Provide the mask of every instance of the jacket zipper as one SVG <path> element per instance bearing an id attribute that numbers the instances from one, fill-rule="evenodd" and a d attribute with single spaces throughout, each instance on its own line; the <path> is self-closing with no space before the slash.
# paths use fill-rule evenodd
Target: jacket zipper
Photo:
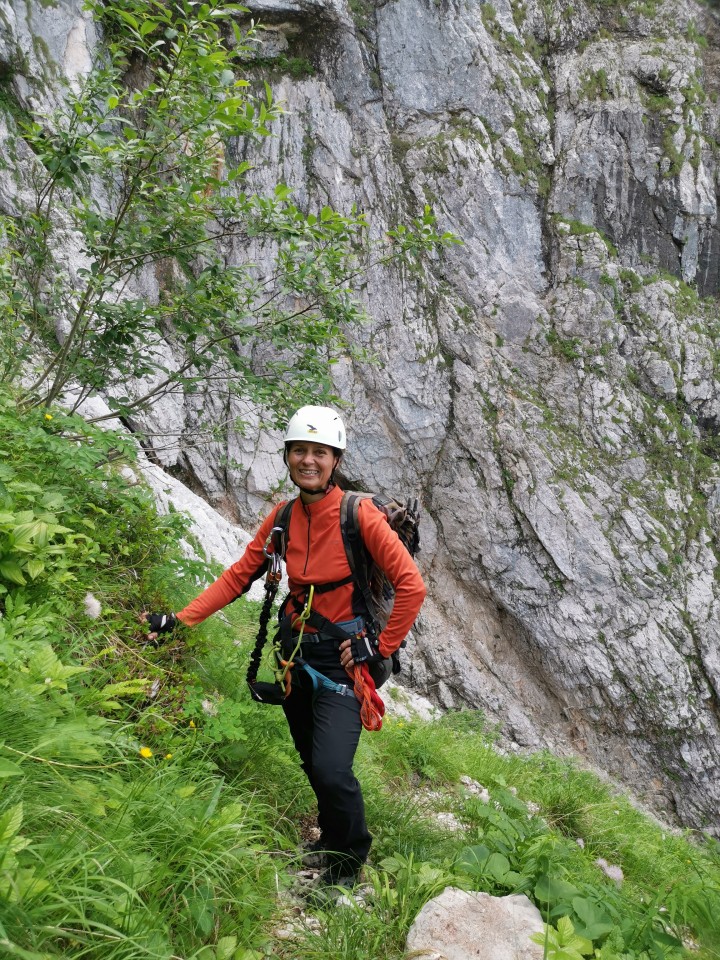
<path id="1" fill-rule="evenodd" d="M 303 503 L 303 509 L 307 517 L 307 544 L 306 557 L 303 574 L 305 575 L 307 572 L 307 568 L 309 560 L 310 548 L 310 536 L 311 518 L 311 514 L 307 506 Z"/>

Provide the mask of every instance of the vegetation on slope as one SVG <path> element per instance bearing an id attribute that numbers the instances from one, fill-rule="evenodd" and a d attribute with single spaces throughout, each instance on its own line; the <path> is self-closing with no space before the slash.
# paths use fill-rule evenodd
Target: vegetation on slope
<path id="1" fill-rule="evenodd" d="M 147 494 L 122 471 L 133 455 L 123 438 L 91 429 L 75 416 L 37 410 L 20 415 L 10 393 L 0 393 L 0 857 L 0 955 L 27 958 L 183 958 L 187 960 L 402 957 L 406 931 L 422 904 L 449 884 L 499 894 L 527 892 L 558 932 L 548 939 L 549 956 L 570 959 L 595 953 L 604 960 L 681 956 L 684 941 L 709 958 L 720 952 L 720 849 L 712 840 L 682 837 L 661 829 L 589 774 L 547 755 L 503 756 L 477 713 L 450 714 L 432 723 L 388 719 L 381 734 L 364 737 L 358 758 L 371 827 L 376 836 L 365 904 L 322 914 L 318 928 L 299 927 L 293 940 L 274 936 L 288 909 L 283 893 L 292 889 L 300 825 L 312 819 L 311 796 L 296 762 L 281 712 L 252 704 L 241 682 L 258 611 L 246 601 L 159 648 L 148 645 L 136 616 L 144 607 L 177 608 L 211 572 L 204 565 L 183 559 L 177 541 L 187 534 L 182 516 L 158 517 Z M 481 782 L 489 792 L 462 788 L 463 774 Z M 452 813 L 461 830 L 450 830 L 437 811 Z M 574 924 L 574 947 L 568 941 L 564 915 Z"/>

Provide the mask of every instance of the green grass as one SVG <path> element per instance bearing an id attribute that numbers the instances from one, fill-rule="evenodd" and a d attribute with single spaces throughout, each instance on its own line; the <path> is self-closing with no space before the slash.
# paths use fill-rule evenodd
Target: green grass
<path id="1" fill-rule="evenodd" d="M 244 672 L 255 631 L 259 605 L 240 600 L 194 631 L 182 630 L 161 647 L 148 646 L 137 618 L 142 608 L 178 609 L 212 574 L 204 565 L 183 560 L 176 543 L 188 531 L 179 515 L 159 519 L 143 489 L 127 486 L 117 469 L 133 457 L 121 438 L 95 431 L 60 411 L 17 413 L 13 396 L 0 389 L 0 947 L 0 955 L 19 958 L 239 960 L 336 958 L 401 960 L 407 929 L 423 903 L 450 884 L 499 894 L 525 892 L 557 923 L 567 915 L 579 933 L 590 931 L 600 960 L 652 960 L 682 956 L 681 938 L 698 940 L 697 960 L 709 960 L 720 951 L 720 857 L 717 844 L 664 830 L 591 773 L 548 754 L 504 755 L 496 749 L 494 735 L 478 712 L 452 713 L 432 723 L 386 719 L 382 733 L 362 738 L 357 763 L 375 843 L 367 875 L 369 906 L 319 913 L 319 929 L 299 931 L 294 941 L 279 941 L 272 933 L 288 911 L 278 893 L 291 885 L 300 824 L 313 818 L 313 797 L 296 761 L 281 711 L 252 704 L 244 688 Z M 622 869 L 625 880 L 620 888 L 594 863 L 600 857 Z M 470 776 L 489 790 L 489 801 L 462 788 L 460 776 Z M 84 610 L 88 590 L 100 601 L 101 615 L 93 620 Z M 452 832 L 437 820 L 438 812 L 451 812 L 463 828 Z"/>

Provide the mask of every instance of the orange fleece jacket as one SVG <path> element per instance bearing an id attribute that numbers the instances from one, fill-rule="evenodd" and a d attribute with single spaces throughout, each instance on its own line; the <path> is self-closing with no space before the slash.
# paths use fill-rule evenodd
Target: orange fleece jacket
<path id="1" fill-rule="evenodd" d="M 306 505 L 298 497 L 291 511 L 286 566 L 292 595 L 305 594 L 307 587 L 340 580 L 350 575 L 340 527 L 340 507 L 343 491 L 334 485 L 321 500 Z M 388 657 L 398 648 L 412 626 L 426 595 L 426 589 L 416 565 L 387 521 L 386 516 L 368 499 L 361 501 L 358 514 L 362 539 L 374 561 L 384 570 L 395 590 L 394 604 L 388 623 L 379 638 L 381 655 Z M 265 520 L 240 559 L 177 615 L 187 625 L 197 624 L 248 590 L 252 582 L 260 576 L 264 561 L 263 548 L 280 508 L 281 503 Z M 313 609 L 334 623 L 352 619 L 353 584 L 349 583 L 332 591 L 314 596 Z M 290 602 L 288 612 L 298 612 Z"/>

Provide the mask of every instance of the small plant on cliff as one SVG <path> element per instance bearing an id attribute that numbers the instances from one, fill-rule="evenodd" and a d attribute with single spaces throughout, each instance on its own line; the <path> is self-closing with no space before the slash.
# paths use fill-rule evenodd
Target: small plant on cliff
<path id="1" fill-rule="evenodd" d="M 7 377 L 35 360 L 35 370 L 25 392 L 26 406 L 53 404 L 73 382 L 83 385 L 77 400 L 102 387 L 117 414 L 128 414 L 170 393 L 206 387 L 283 412 L 313 395 L 330 396 L 329 364 L 350 350 L 344 327 L 362 317 L 351 283 L 371 262 L 409 260 L 440 241 L 429 213 L 371 243 L 363 214 L 353 209 L 346 217 L 325 206 L 312 212 L 299 210 L 282 183 L 265 196 L 244 191 L 243 180 L 251 165 L 236 158 L 247 143 L 267 137 L 280 111 L 267 85 L 262 94 L 249 93 L 249 81 L 242 78 L 254 37 L 238 25 L 245 8 L 215 0 L 200 5 L 187 0 L 171 5 L 155 0 L 90 0 L 89 6 L 105 32 L 105 47 L 96 65 L 60 110 L 22 125 L 22 135 L 35 153 L 34 200 L 18 216 L 1 222 L 0 308 L 12 345 Z M 78 245 L 81 249 L 72 264 L 57 253 Z M 248 248 L 263 265 L 251 262 Z"/>

